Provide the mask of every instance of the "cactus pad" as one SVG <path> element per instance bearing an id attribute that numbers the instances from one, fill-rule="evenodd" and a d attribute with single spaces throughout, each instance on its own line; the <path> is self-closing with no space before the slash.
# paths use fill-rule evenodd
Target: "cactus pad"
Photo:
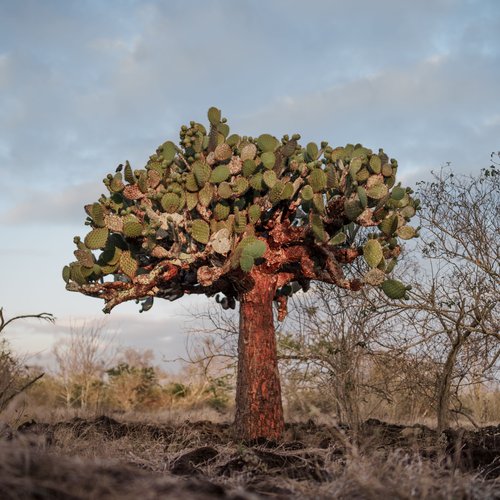
<path id="1" fill-rule="evenodd" d="M 109 193 L 101 196 L 97 202 L 85 206 L 89 231 L 84 240 L 76 239 L 75 260 L 63 269 L 63 279 L 73 288 L 91 294 L 102 288 L 113 290 L 110 294 L 99 294 L 107 300 L 116 289 L 100 278 L 112 273 L 115 280 L 123 281 L 116 290 L 127 290 L 127 300 L 135 293 L 142 299 L 159 291 L 160 296 L 178 298 L 181 289 L 188 293 L 196 292 L 195 278 L 210 285 L 210 291 L 222 291 L 234 305 L 239 293 L 236 282 L 241 279 L 242 272 L 285 270 L 299 288 L 306 263 L 299 259 L 292 266 L 286 259 L 298 259 L 303 253 L 296 246 L 302 246 L 311 260 L 307 264 L 310 274 L 347 288 L 354 278 L 343 269 L 362 254 L 369 267 L 363 280 L 365 284 L 379 287 L 392 297 L 405 298 L 407 290 L 401 283 L 383 278 L 392 270 L 400 251 L 400 241 L 418 236 L 418 231 L 409 225 L 409 221 L 419 207 L 410 190 L 396 184 L 397 163 L 380 150 L 377 154 L 359 144 L 336 148 L 329 147 L 327 142 L 299 144 L 300 135 L 284 136 L 280 140 L 267 132 L 255 138 L 231 133 L 219 109 L 213 107 L 208 110 L 208 126 L 192 121 L 181 127 L 178 143 L 167 141 L 160 145 L 142 169 L 133 170 L 128 162 L 105 177 L 104 183 Z M 288 296 L 295 291 L 291 284 L 281 283 L 276 296 Z M 154 279 L 167 274 L 173 276 L 171 289 L 169 284 Z"/>
<path id="2" fill-rule="evenodd" d="M 191 234 L 194 239 L 199 242 L 204 244 L 208 243 L 210 234 L 210 229 L 208 223 L 200 219 L 198 219 L 193 221 L 191 229 Z"/>
<path id="3" fill-rule="evenodd" d="M 92 249 L 100 249 L 105 247 L 108 238 L 109 232 L 108 228 L 96 228 L 86 235 L 84 242 L 87 248 Z"/>
<path id="4" fill-rule="evenodd" d="M 231 173 L 229 167 L 226 165 L 218 165 L 212 172 L 210 178 L 210 182 L 217 184 L 219 184 L 224 181 L 225 181 L 230 177 Z"/>
<path id="5" fill-rule="evenodd" d="M 363 255 L 365 260 L 370 267 L 374 268 L 378 266 L 383 258 L 383 251 L 381 246 L 380 241 L 373 239 L 367 241 L 363 248 Z"/>
<path id="6" fill-rule="evenodd" d="M 387 296 L 391 299 L 402 299 L 406 298 L 408 288 L 404 284 L 397 280 L 390 279 L 385 281 L 381 284 L 381 288 Z"/>

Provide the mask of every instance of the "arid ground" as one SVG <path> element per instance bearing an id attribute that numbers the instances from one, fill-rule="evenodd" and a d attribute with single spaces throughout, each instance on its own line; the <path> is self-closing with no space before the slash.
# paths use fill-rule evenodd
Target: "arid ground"
<path id="1" fill-rule="evenodd" d="M 4 426 L 0 448 L 0 497 L 7 500 L 34 499 L 150 499 L 165 498 L 202 499 L 303 498 L 480 499 L 500 498 L 500 427 L 488 427 L 477 430 L 449 430 L 439 435 L 425 426 L 390 425 L 374 419 L 365 422 L 356 437 L 346 428 L 308 422 L 287 424 L 285 439 L 280 443 L 239 443 L 233 440 L 230 424 L 205 421 L 148 422 L 116 417 L 101 416 L 92 419 L 74 418 L 51 423 L 28 421 L 15 429 Z"/>

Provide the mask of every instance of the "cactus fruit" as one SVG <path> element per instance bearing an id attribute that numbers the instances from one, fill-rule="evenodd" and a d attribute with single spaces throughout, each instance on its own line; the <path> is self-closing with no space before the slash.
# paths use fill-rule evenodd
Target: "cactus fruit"
<path id="1" fill-rule="evenodd" d="M 231 173 L 229 167 L 226 165 L 218 165 L 211 173 L 210 178 L 210 182 L 212 183 L 219 184 L 224 181 L 225 181 L 230 177 Z"/>
<path id="2" fill-rule="evenodd" d="M 203 244 L 208 243 L 210 234 L 210 228 L 208 223 L 201 219 L 197 219 L 192 222 L 191 231 L 191 235 L 193 239 Z"/>
<path id="3" fill-rule="evenodd" d="M 363 248 L 363 254 L 364 258 L 368 265 L 372 268 L 376 268 L 380 263 L 383 258 L 383 251 L 381 245 L 379 241 L 375 239 L 369 239 L 365 244 Z"/>
<path id="4" fill-rule="evenodd" d="M 408 288 L 404 284 L 397 280 L 390 279 L 385 281 L 381 284 L 381 288 L 386 295 L 391 299 L 402 299 L 407 298 L 407 292 Z"/>
<path id="5" fill-rule="evenodd" d="M 108 228 L 96 228 L 87 234 L 84 240 L 85 246 L 90 249 L 100 249 L 105 247 L 108 238 L 109 232 Z"/>

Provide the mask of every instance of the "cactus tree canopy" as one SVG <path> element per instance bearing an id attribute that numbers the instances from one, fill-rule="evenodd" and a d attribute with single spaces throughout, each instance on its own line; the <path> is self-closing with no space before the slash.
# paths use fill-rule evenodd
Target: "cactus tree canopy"
<path id="1" fill-rule="evenodd" d="M 75 237 L 75 261 L 64 267 L 63 274 L 68 290 L 103 299 L 105 313 L 127 300 L 141 301 L 143 310 L 150 309 L 154 297 L 174 300 L 186 294 L 203 294 L 216 297 L 224 308 L 233 307 L 240 300 L 240 338 L 236 426 L 238 436 L 245 438 L 266 437 L 277 439 L 283 428 L 272 309 L 273 301 L 277 303 L 279 320 L 285 317 L 288 296 L 301 289 L 307 289 L 311 280 L 319 280 L 355 291 L 365 285 L 378 286 L 391 298 L 400 299 L 406 296 L 406 287 L 389 276 L 400 252 L 399 239 L 411 239 L 418 233 L 408 222 L 419 207 L 410 190 L 396 183 L 397 162 L 380 150 L 376 153 L 358 144 L 332 148 L 327 143 L 299 145 L 300 135 L 285 136 L 280 140 L 266 133 L 254 138 L 230 133 L 228 125 L 217 108 L 208 110 L 209 128 L 194 122 L 181 127 L 179 146 L 169 140 L 157 148 L 143 169 L 133 170 L 128 162 L 103 180 L 110 194 L 102 195 L 97 202 L 85 206 L 90 232 L 82 239 Z M 351 266 L 359 260 L 358 273 L 351 273 Z"/>

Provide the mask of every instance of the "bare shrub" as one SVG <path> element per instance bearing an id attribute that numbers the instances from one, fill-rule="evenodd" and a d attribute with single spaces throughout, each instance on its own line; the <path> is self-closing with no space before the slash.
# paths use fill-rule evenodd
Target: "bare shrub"
<path id="1" fill-rule="evenodd" d="M 60 382 L 61 397 L 68 408 L 75 407 L 83 409 L 92 408 L 97 409 L 102 402 L 103 394 L 104 374 L 111 364 L 116 355 L 111 338 L 105 335 L 103 322 L 85 323 L 79 326 L 71 325 L 69 338 L 61 340 L 53 349 L 57 364 L 56 375 Z"/>
<path id="2" fill-rule="evenodd" d="M 23 392 L 32 385 L 44 375 L 44 373 L 40 373 L 33 375 L 12 352 L 6 339 L 0 337 L 0 412 L 4 411 L 8 404 L 18 395 Z M 20 315 L 6 320 L 3 313 L 3 308 L 0 308 L 0 335 L 8 325 L 16 321 L 33 318 L 54 323 L 55 320 L 52 314 L 47 313 Z"/>

